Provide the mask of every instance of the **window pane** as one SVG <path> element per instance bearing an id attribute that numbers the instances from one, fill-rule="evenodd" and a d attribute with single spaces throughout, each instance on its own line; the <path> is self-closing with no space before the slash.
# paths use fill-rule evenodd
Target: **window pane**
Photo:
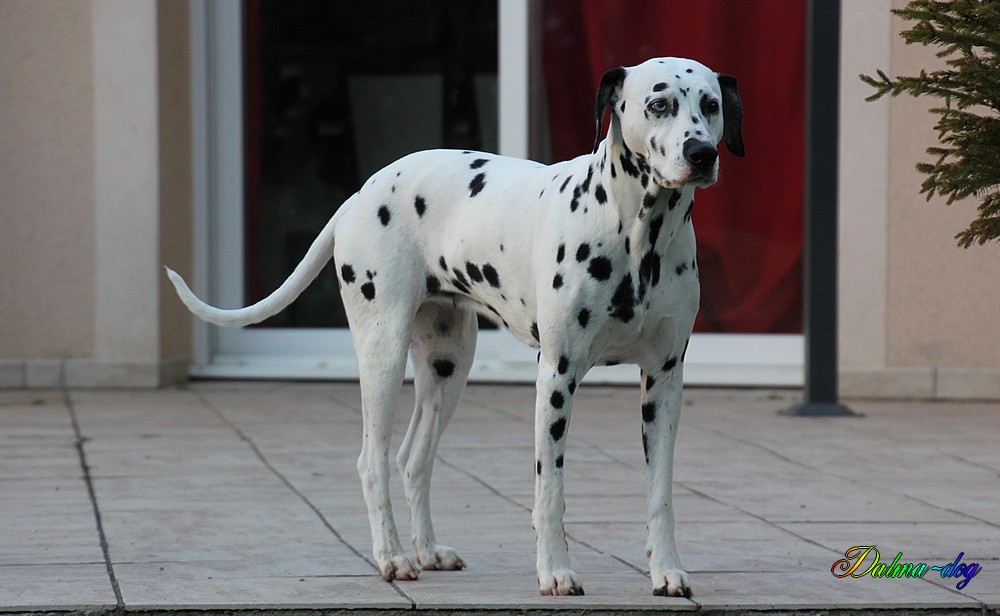
<path id="1" fill-rule="evenodd" d="M 255 302 L 270 293 L 289 275 L 331 215 L 376 170 L 408 152 L 438 147 L 495 150 L 497 139 L 497 17 L 496 0 L 423 0 L 419 3 L 382 0 L 249 0 L 245 1 L 246 156 L 246 301 Z M 329 265 L 295 303 L 263 326 L 296 327 L 347 327 L 333 265 Z"/>

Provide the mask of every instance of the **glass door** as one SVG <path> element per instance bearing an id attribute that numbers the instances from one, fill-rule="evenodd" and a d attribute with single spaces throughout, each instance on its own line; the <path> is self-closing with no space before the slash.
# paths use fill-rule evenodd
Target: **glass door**
<path id="1" fill-rule="evenodd" d="M 228 307 L 247 305 L 267 295 L 291 272 L 330 216 L 374 171 L 412 151 L 442 147 L 526 155 L 526 124 L 527 46 L 498 43 L 501 20 L 511 42 L 527 38 L 527 0 L 431 0 L 415 3 L 375 0 L 363 3 L 347 0 L 250 0 L 214 2 L 195 1 L 192 6 L 192 64 L 196 78 L 195 109 L 204 111 L 201 159 L 208 174 L 200 218 L 201 276 L 208 281 L 198 291 L 214 303 Z M 286 378 L 354 378 L 358 373 L 332 263 L 286 311 L 257 326 L 236 330 L 198 326 L 195 376 Z M 505 333 L 484 322 L 475 374 L 501 379 L 514 378 L 497 371 L 510 364 L 534 365 L 534 355 Z M 500 79 L 512 103 L 503 104 L 498 94 Z M 504 70 L 499 72 L 501 47 L 505 55 Z"/>

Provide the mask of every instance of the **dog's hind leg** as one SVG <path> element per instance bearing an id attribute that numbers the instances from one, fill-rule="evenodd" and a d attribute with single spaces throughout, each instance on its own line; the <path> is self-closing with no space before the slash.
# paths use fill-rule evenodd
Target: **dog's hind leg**
<path id="1" fill-rule="evenodd" d="M 418 562 L 422 568 L 451 570 L 464 568 L 465 564 L 452 547 L 437 544 L 432 524 L 429 501 L 431 478 L 435 454 L 442 434 L 456 408 L 473 361 L 478 327 L 475 312 L 450 306 L 428 303 L 421 308 L 416 317 L 411 347 L 415 378 L 416 407 L 397 458 L 411 515 L 412 538 Z"/>
<path id="2" fill-rule="evenodd" d="M 357 467 L 360 476 L 372 534 L 373 554 L 382 577 L 387 581 L 417 579 L 418 568 L 405 554 L 394 520 L 389 492 L 390 459 L 389 455 L 393 418 L 405 369 L 407 347 L 412 327 L 410 320 L 400 311 L 389 317 L 384 316 L 376 328 L 369 323 L 359 324 L 350 303 L 345 301 L 359 364 L 363 419 L 363 444 Z"/>

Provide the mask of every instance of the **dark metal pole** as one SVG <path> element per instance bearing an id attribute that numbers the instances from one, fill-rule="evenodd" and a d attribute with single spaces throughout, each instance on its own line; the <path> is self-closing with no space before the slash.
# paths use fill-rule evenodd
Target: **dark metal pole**
<path id="1" fill-rule="evenodd" d="M 805 167 L 804 329 L 806 352 L 805 364 L 806 374 L 804 402 L 788 409 L 787 414 L 801 416 L 853 415 L 853 411 L 838 403 L 837 367 L 837 217 L 840 0 L 809 0 L 807 21 Z"/>

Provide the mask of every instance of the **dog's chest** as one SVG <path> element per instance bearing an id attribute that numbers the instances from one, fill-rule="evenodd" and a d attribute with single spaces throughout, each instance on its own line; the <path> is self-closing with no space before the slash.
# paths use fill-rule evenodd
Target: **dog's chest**
<path id="1" fill-rule="evenodd" d="M 699 292 L 694 237 L 690 219 L 691 190 L 656 201 L 656 205 L 642 210 L 631 222 L 601 233 L 595 231 L 566 233 L 554 248 L 546 248 L 542 252 L 555 252 L 554 262 L 535 268 L 539 276 L 538 319 L 558 336 L 589 349 L 588 353 L 594 361 L 632 362 L 663 341 L 663 329 L 672 329 L 674 320 L 689 322 L 697 310 Z M 551 290 L 545 287 L 551 278 Z"/>

